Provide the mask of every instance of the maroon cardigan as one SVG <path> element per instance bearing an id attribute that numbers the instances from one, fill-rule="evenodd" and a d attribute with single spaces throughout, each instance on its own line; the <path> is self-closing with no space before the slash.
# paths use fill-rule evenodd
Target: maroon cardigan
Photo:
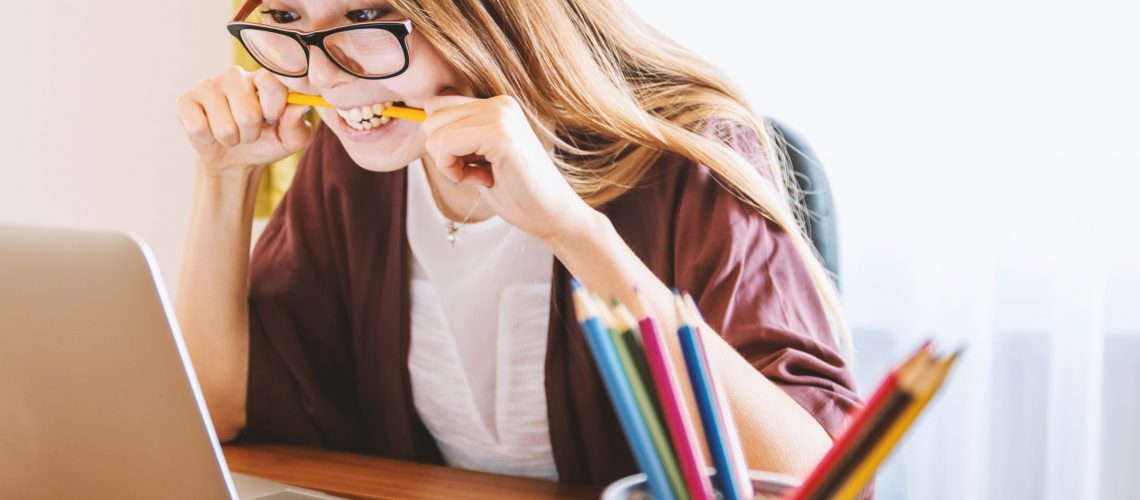
<path id="1" fill-rule="evenodd" d="M 247 421 L 239 439 L 299 444 L 430 463 L 442 463 L 441 454 L 415 411 L 407 362 L 410 342 L 409 252 L 405 228 L 405 170 L 379 174 L 356 166 L 333 133 L 322 127 L 304 157 L 292 186 L 266 228 L 253 254 L 250 273 L 250 353 Z M 825 314 L 803 262 L 786 233 L 726 191 L 706 169 L 674 155 L 665 155 L 637 187 L 600 208 L 629 246 L 664 283 L 692 293 L 710 325 L 763 374 L 786 391 L 835 436 L 846 415 L 859 405 L 851 377 L 829 334 Z M 566 269 L 555 259 L 545 372 L 550 439 L 560 482 L 604 485 L 637 469 L 575 318 Z M 748 155 L 766 176 L 771 176 L 756 135 L 737 130 L 729 144 Z"/>

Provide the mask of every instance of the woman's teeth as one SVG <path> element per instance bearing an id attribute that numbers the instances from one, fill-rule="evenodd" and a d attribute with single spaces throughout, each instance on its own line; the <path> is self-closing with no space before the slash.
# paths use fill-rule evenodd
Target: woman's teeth
<path id="1" fill-rule="evenodd" d="M 337 113 L 343 118 L 348 125 L 360 131 L 372 129 L 388 123 L 392 118 L 385 116 L 381 116 L 383 111 L 387 108 L 393 106 L 394 102 L 386 102 L 373 104 L 347 110 L 337 109 Z"/>

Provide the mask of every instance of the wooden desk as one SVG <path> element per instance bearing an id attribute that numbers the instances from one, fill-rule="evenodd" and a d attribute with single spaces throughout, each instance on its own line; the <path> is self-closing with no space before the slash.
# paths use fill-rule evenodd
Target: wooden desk
<path id="1" fill-rule="evenodd" d="M 351 498 L 439 499 L 444 498 L 519 498 L 540 499 L 599 498 L 601 488 L 577 485 L 564 485 L 545 481 L 475 472 L 438 466 L 316 449 L 276 445 L 242 445 L 224 445 L 223 450 L 231 471 Z"/>

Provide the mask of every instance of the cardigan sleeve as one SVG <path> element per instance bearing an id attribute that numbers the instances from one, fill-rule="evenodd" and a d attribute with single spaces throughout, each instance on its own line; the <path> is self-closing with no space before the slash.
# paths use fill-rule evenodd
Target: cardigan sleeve
<path id="1" fill-rule="evenodd" d="M 303 156 L 292 185 L 271 218 L 257 244 L 250 263 L 249 320 L 249 364 L 246 424 L 240 436 L 244 440 L 282 442 L 318 446 L 324 444 L 344 426 L 335 409 L 336 389 L 331 391 L 322 380 L 330 378 L 327 369 L 348 354 L 339 352 L 337 334 L 348 330 L 333 247 L 327 231 L 321 158 L 329 140 L 335 140 L 330 134 L 318 131 L 312 144 Z"/>
<path id="2" fill-rule="evenodd" d="M 839 433 L 848 414 L 860 405 L 851 375 L 832 337 L 823 304 L 816 291 L 803 258 L 794 246 L 791 237 L 774 223 L 727 191 L 707 167 L 689 165 L 681 174 L 674 214 L 676 218 L 674 248 L 677 285 L 692 294 L 707 322 L 757 370 L 780 387 L 810 413 L 834 439 Z M 771 171 L 757 137 L 738 128 L 726 137 L 728 144 L 741 153 L 770 181 Z"/>

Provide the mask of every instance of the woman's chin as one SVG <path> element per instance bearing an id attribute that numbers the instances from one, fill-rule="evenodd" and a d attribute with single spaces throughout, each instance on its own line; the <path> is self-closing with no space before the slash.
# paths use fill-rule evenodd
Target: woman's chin
<path id="1" fill-rule="evenodd" d="M 372 143 L 362 144 L 340 138 L 346 151 L 352 160 L 363 169 L 375 172 L 392 172 L 405 167 L 412 162 L 423 156 L 423 148 L 414 148 L 408 141 L 393 148 L 384 144 Z"/>
<path id="2" fill-rule="evenodd" d="M 366 170 L 374 172 L 392 172 L 404 168 L 416 158 L 410 157 L 405 160 L 388 155 L 366 155 L 359 157 L 349 150 L 349 155 L 357 165 Z"/>

